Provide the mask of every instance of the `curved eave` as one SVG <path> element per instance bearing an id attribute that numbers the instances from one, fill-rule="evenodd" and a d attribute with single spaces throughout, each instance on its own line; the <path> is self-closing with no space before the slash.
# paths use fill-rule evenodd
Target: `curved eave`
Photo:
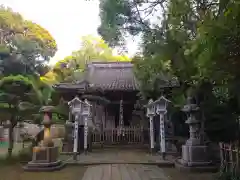
<path id="1" fill-rule="evenodd" d="M 67 83 L 58 83 L 60 84 L 56 84 L 52 86 L 54 89 L 59 90 L 84 90 L 82 91 L 86 90 L 86 86 L 84 85 L 79 84 Z"/>
<path id="2" fill-rule="evenodd" d="M 98 87 L 91 87 L 90 85 L 86 84 L 81 84 L 65 83 L 58 83 L 60 84 L 56 84 L 52 86 L 55 90 L 64 91 L 75 91 L 81 93 L 93 93 L 98 92 L 102 93 L 104 92 L 102 88 Z"/>
<path id="3" fill-rule="evenodd" d="M 87 99 L 91 101 L 92 99 L 92 101 L 99 102 L 101 104 L 106 104 L 106 105 L 110 103 L 111 101 L 105 98 L 100 96 L 88 95 L 82 95 L 81 98 Z"/>

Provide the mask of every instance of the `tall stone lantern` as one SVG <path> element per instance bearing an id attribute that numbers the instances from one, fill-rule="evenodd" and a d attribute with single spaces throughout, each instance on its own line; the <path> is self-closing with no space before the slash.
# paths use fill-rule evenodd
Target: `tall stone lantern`
<path id="1" fill-rule="evenodd" d="M 165 159 L 166 152 L 166 148 L 165 131 L 165 122 L 164 118 L 167 112 L 167 108 L 169 103 L 171 102 L 163 96 L 162 95 L 159 99 L 154 102 L 154 103 L 156 107 L 156 113 L 159 115 L 160 119 L 160 139 L 159 137 L 160 143 L 161 151 L 163 159 Z"/>
<path id="2" fill-rule="evenodd" d="M 188 96 L 187 103 L 183 108 L 182 111 L 186 113 L 188 118 L 185 122 L 185 123 L 189 125 L 189 133 L 190 137 L 189 138 L 186 142 L 186 145 L 199 145 L 201 144 L 199 136 L 200 126 L 201 122 L 196 117 L 197 113 L 199 113 L 200 108 L 196 105 L 198 104 L 194 104 L 192 98 Z"/>
<path id="3" fill-rule="evenodd" d="M 145 107 L 147 108 L 147 112 L 146 115 L 149 119 L 150 131 L 149 130 L 150 136 L 150 143 L 151 153 L 153 153 L 154 149 L 154 130 L 153 123 L 153 119 L 156 113 L 155 110 L 155 104 L 154 106 L 153 101 L 151 98 L 148 103 Z"/>
<path id="4" fill-rule="evenodd" d="M 74 141 L 73 150 L 73 155 L 74 153 L 73 158 L 75 160 L 77 160 L 78 148 L 78 143 L 79 139 L 78 134 L 79 128 L 78 130 L 79 126 L 79 120 L 81 119 L 81 115 L 83 103 L 77 96 L 72 100 L 68 102 L 68 103 L 70 110 L 71 114 L 74 115 L 75 119 L 74 120 L 74 132 L 73 134 L 74 138 L 73 136 Z"/>
<path id="5" fill-rule="evenodd" d="M 200 141 L 200 133 L 199 135 L 201 121 L 196 118 L 197 113 L 199 113 L 200 108 L 194 103 L 192 98 L 188 96 L 187 103 L 183 108 L 182 111 L 186 113 L 188 117 L 189 118 L 185 121 L 189 126 L 189 138 L 186 142 L 182 147 L 182 156 L 181 158 L 176 160 L 175 166 L 180 169 L 182 170 L 201 171 L 214 171 L 217 169 L 208 158 L 209 150 L 207 146 Z"/>

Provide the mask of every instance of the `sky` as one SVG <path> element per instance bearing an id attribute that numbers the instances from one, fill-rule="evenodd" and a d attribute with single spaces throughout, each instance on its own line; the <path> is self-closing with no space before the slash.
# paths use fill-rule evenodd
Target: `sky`
<path id="1" fill-rule="evenodd" d="M 97 35 L 97 28 L 100 24 L 99 11 L 99 0 L 0 0 L 0 4 L 8 6 L 14 10 L 20 13 L 24 18 L 32 21 L 40 25 L 49 31 L 56 41 L 58 46 L 58 50 L 54 58 L 52 58 L 50 63 L 53 64 L 58 60 L 62 59 L 66 56 L 70 55 L 72 51 L 79 49 L 80 45 L 80 40 L 81 36 L 88 35 Z M 137 48 L 136 44 L 130 39 L 127 46 L 130 56 L 136 52 Z"/>

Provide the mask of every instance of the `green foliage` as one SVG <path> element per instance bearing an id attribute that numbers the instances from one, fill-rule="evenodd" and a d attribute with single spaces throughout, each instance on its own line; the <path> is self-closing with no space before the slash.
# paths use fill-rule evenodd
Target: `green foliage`
<path id="1" fill-rule="evenodd" d="M 20 117 L 18 116 L 19 106 L 20 102 L 26 99 L 26 93 L 28 93 L 32 91 L 33 90 L 33 86 L 32 83 L 29 78 L 19 75 L 15 76 L 11 76 L 3 77 L 0 81 L 0 90 L 1 88 L 0 95 L 0 101 L 2 105 L 3 110 L 11 117 L 13 125 L 14 124 L 16 124 Z"/>
<path id="2" fill-rule="evenodd" d="M 237 126 L 240 107 L 239 80 L 240 75 L 238 70 L 240 50 L 239 42 L 240 26 L 240 4 L 235 0 L 231 1 L 227 0 L 190 1 L 186 0 L 146 1 L 116 1 L 106 0 L 100 2 L 100 11 L 101 23 L 99 31 L 103 38 L 105 40 L 113 46 L 117 46 L 122 43 L 127 34 L 141 34 L 142 40 L 141 46 L 142 52 L 135 58 L 135 72 L 141 86 L 141 93 L 144 98 L 157 98 L 162 90 L 157 84 L 161 84 L 166 76 L 169 77 L 173 76 L 177 77 L 180 83 L 181 87 L 168 93 L 169 97 L 173 101 L 177 108 L 183 104 L 189 94 L 193 96 L 200 107 L 202 111 L 202 117 L 206 122 L 206 131 L 210 139 L 217 141 L 229 141 L 237 138 L 234 129 L 238 130 Z"/>
<path id="3" fill-rule="evenodd" d="M 44 67 L 44 63 L 49 61 L 50 58 L 54 56 L 54 55 L 57 50 L 57 46 L 55 41 L 48 31 L 39 25 L 30 21 L 24 20 L 22 16 L 18 13 L 13 11 L 9 8 L 5 8 L 4 6 L 0 6 L 0 21 L 1 27 L 0 38 L 1 36 L 0 45 L 0 56 L 1 72 L 3 75 L 7 75 L 14 74 L 14 75 L 21 74 L 36 74 L 42 73 Z"/>
<path id="4" fill-rule="evenodd" d="M 106 62 L 117 61 L 130 61 L 130 59 L 126 56 L 122 54 L 118 55 L 115 55 L 113 49 L 108 46 L 102 39 L 98 37 L 88 36 L 84 36 L 81 40 L 81 47 L 78 51 L 74 51 L 71 55 L 66 57 L 62 60 L 61 60 L 54 65 L 53 69 L 43 76 L 40 78 L 44 81 L 48 83 L 52 83 L 52 84 L 63 81 L 72 81 L 77 79 L 78 80 L 82 78 L 83 76 L 83 72 L 86 66 L 86 64 L 90 63 L 94 61 L 102 61 Z"/>
<path id="5" fill-rule="evenodd" d="M 220 171 L 216 179 L 219 180 L 239 180 L 240 178 L 239 170 L 236 165 L 234 165 L 230 168 L 228 167 L 229 165 L 225 162 L 220 169 Z"/>
<path id="6" fill-rule="evenodd" d="M 16 154 L 15 154 L 12 156 L 11 157 L 5 156 L 0 157 L 0 166 L 3 165 L 3 166 L 16 164 L 19 163 L 24 163 L 29 162 L 32 158 L 32 149 L 31 147 L 27 147 L 21 150 Z"/>
<path id="7" fill-rule="evenodd" d="M 52 101 L 51 97 L 52 97 L 53 90 L 51 86 L 40 81 L 34 77 L 25 77 L 21 75 L 15 76 L 9 76 L 3 77 L 0 81 L 0 90 L 1 88 L 0 96 L 0 100 L 1 120 L 10 120 L 11 124 L 10 128 L 12 129 L 17 123 L 26 119 L 30 119 L 34 122 L 40 124 L 43 118 L 40 110 L 45 107 L 50 107 L 49 105 L 57 105 L 55 106 L 51 106 L 52 110 L 51 112 L 59 114 L 66 118 L 67 114 L 62 108 L 61 110 L 62 104 L 59 104 L 59 101 Z M 12 145 L 12 138 L 10 141 L 9 148 L 12 149 L 13 143 Z"/>
<path id="8" fill-rule="evenodd" d="M 55 93 L 50 84 L 39 77 L 46 74 L 51 69 L 46 65 L 50 58 L 54 56 L 57 50 L 57 46 L 55 40 L 48 31 L 39 25 L 30 21 L 25 20 L 19 13 L 15 12 L 8 8 L 1 6 L 0 9 L 0 73 L 0 117 L 1 121 L 9 120 L 11 124 L 9 127 L 10 129 L 8 154 L 14 162 L 15 157 L 11 157 L 11 153 L 13 148 L 13 127 L 19 122 L 27 119 L 40 124 L 42 121 L 42 113 L 39 111 L 44 107 L 51 105 L 52 109 L 59 117 L 54 119 L 65 119 L 67 112 L 61 107 L 63 106 L 59 101 L 60 97 L 52 98 Z"/>

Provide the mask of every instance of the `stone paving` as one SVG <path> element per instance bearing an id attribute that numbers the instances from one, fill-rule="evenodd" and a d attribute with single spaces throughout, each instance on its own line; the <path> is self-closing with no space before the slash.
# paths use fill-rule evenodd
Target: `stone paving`
<path id="1" fill-rule="evenodd" d="M 168 155 L 166 160 L 163 160 L 160 155 L 156 154 L 151 154 L 141 150 L 126 150 L 122 149 L 114 150 L 103 149 L 101 150 L 93 150 L 93 152 L 89 152 L 86 154 L 82 153 L 82 154 L 78 156 L 78 161 L 74 161 L 72 155 L 66 155 L 61 157 L 62 160 L 65 160 L 66 163 L 73 164 L 85 165 L 108 164 L 152 164 L 169 166 L 173 166 L 173 157 Z"/>
<path id="2" fill-rule="evenodd" d="M 89 166 L 86 171 L 82 179 L 83 180 L 167 180 L 170 178 L 165 175 L 165 174 L 162 169 L 157 167 L 158 166 L 150 165 L 140 165 L 120 164 L 109 164 L 107 165 L 103 165 Z"/>

